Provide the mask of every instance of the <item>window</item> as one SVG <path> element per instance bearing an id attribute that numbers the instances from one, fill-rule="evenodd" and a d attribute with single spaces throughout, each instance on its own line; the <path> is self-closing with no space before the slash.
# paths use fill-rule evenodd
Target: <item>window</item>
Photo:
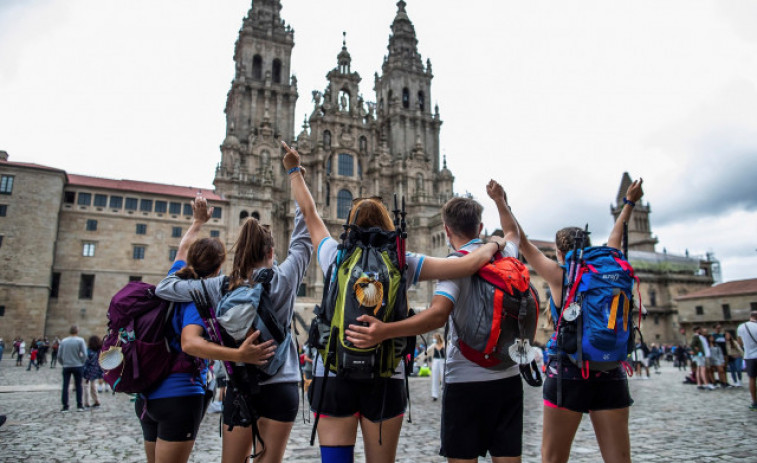
<path id="1" fill-rule="evenodd" d="M 0 316 L 4 316 L 5 311 L 5 307 L 4 305 L 0 305 Z"/>
<path id="2" fill-rule="evenodd" d="M 274 83 L 281 83 L 281 72 L 282 64 L 280 60 L 278 59 L 274 59 L 272 65 L 272 79 Z"/>
<path id="3" fill-rule="evenodd" d="M 187 203 L 186 202 L 183 206 L 183 214 L 189 216 L 193 215 L 192 207 L 191 204 Z"/>
<path id="4" fill-rule="evenodd" d="M 169 251 L 168 258 L 170 262 L 172 262 L 176 260 L 177 250 L 176 248 L 170 248 Z"/>
<path id="5" fill-rule="evenodd" d="M 403 88 L 402 93 L 402 104 L 403 108 L 409 108 L 410 101 L 408 88 Z"/>
<path id="6" fill-rule="evenodd" d="M 143 235 L 146 234 L 146 226 L 148 225 L 139 223 L 137 224 L 136 225 L 136 229 L 135 233 L 139 235 Z"/>
<path id="7" fill-rule="evenodd" d="M 726 320 L 731 320 L 731 314 L 730 305 L 728 304 L 722 304 L 723 319 Z"/>
<path id="8" fill-rule="evenodd" d="M 329 206 L 330 204 L 330 183 L 327 182 L 326 185 L 326 193 L 325 191 L 326 199 L 326 206 Z"/>
<path id="9" fill-rule="evenodd" d="M 94 289 L 95 275 L 87 274 L 82 274 L 80 280 L 79 299 L 92 299 Z"/>
<path id="10" fill-rule="evenodd" d="M 649 292 L 649 303 L 651 307 L 656 307 L 657 305 L 656 296 L 656 292 L 654 289 L 650 289 Z"/>
<path id="11" fill-rule="evenodd" d="M 750 302 L 750 310 L 753 311 L 757 311 L 757 302 Z"/>
<path id="12" fill-rule="evenodd" d="M 696 315 L 703 315 L 703 306 L 697 306 L 696 305 L 695 310 Z"/>
<path id="13" fill-rule="evenodd" d="M 354 167 L 353 156 L 349 154 L 345 153 L 340 153 L 338 157 L 338 171 L 339 175 L 346 176 L 354 176 Z"/>
<path id="14" fill-rule="evenodd" d="M 331 147 L 331 135 L 330 131 L 326 130 L 323 133 L 323 145 L 325 149 L 330 149 Z"/>
<path id="15" fill-rule="evenodd" d="M 176 215 L 180 214 L 181 210 L 181 203 L 174 202 L 170 202 L 169 205 L 169 213 L 172 214 Z"/>
<path id="16" fill-rule="evenodd" d="M 218 219 L 222 218 L 222 208 L 218 206 L 214 206 L 213 212 L 212 214 L 212 218 L 216 218 Z"/>
<path id="17" fill-rule="evenodd" d="M 90 219 L 86 221 L 86 230 L 89 231 L 96 231 L 98 223 L 97 220 L 91 219 Z"/>
<path id="18" fill-rule="evenodd" d="M 0 205 L 0 217 L 5 217 L 7 214 L 7 205 Z"/>
<path id="19" fill-rule="evenodd" d="M 11 194 L 12 192 L 13 184 L 14 180 L 14 176 L 10 176 L 2 175 L 0 178 L 0 194 Z"/>
<path id="20" fill-rule="evenodd" d="M 180 238 L 182 235 L 182 231 L 181 227 L 172 227 L 172 237 L 175 238 Z"/>
<path id="21" fill-rule="evenodd" d="M 239 221 L 240 225 L 244 223 L 244 222 L 248 217 L 249 215 L 247 211 L 241 211 L 239 217 Z"/>
<path id="22" fill-rule="evenodd" d="M 337 197 L 337 217 L 343 219 L 348 217 L 350 208 L 351 207 L 352 197 L 351 193 L 347 190 L 339 190 Z"/>
<path id="23" fill-rule="evenodd" d="M 326 172 L 327 176 L 331 174 L 332 170 L 332 158 L 330 155 L 327 160 L 326 168 Z"/>
<path id="24" fill-rule="evenodd" d="M 91 203 L 91 195 L 90 193 L 86 193 L 80 192 L 78 195 L 78 200 L 77 204 L 83 206 L 89 206 Z"/>
<path id="25" fill-rule="evenodd" d="M 165 213 L 167 209 L 167 202 L 165 201 L 156 201 L 155 204 L 155 212 L 158 213 Z"/>
<path id="26" fill-rule="evenodd" d="M 0 235 L 0 247 L 2 247 L 3 240 L 4 236 L 2 235 Z"/>
<path id="27" fill-rule="evenodd" d="M 83 245 L 83 249 L 82 254 L 84 257 L 93 257 L 95 254 L 95 243 L 84 243 Z"/>
<path id="28" fill-rule="evenodd" d="M 125 209 L 128 210 L 136 210 L 138 205 L 138 199 L 136 198 L 131 198 L 127 197 L 125 203 Z"/>
<path id="29" fill-rule="evenodd" d="M 97 194 L 95 194 L 94 199 L 94 206 L 101 207 L 106 207 L 107 205 L 107 195 Z"/>
<path id="30" fill-rule="evenodd" d="M 133 248 L 133 259 L 137 260 L 141 260 L 144 259 L 145 253 L 145 247 L 140 245 L 135 245 Z"/>
<path id="31" fill-rule="evenodd" d="M 60 282 L 60 278 L 61 274 L 57 272 L 56 272 L 52 274 L 51 281 L 51 285 L 50 298 L 56 298 L 58 297 Z"/>
<path id="32" fill-rule="evenodd" d="M 68 204 L 73 204 L 75 201 L 75 192 L 70 191 L 66 191 L 65 193 L 64 191 L 64 202 Z"/>
<path id="33" fill-rule="evenodd" d="M 251 215 L 251 217 L 255 218 L 256 220 L 260 221 L 260 215 L 257 211 L 253 211 Z"/>
<path id="34" fill-rule="evenodd" d="M 421 111 L 425 111 L 425 95 L 423 91 L 419 91 L 417 95 L 418 97 L 418 106 L 420 110 Z"/>
<path id="35" fill-rule="evenodd" d="M 111 196 L 110 198 L 109 207 L 115 209 L 121 209 L 123 206 L 123 197 L 119 196 Z"/>
<path id="36" fill-rule="evenodd" d="M 252 75 L 253 79 L 260 80 L 262 79 L 262 59 L 260 55 L 254 55 L 252 62 Z"/>
<path id="37" fill-rule="evenodd" d="M 142 276 L 129 276 L 129 282 L 142 281 Z"/>
<path id="38" fill-rule="evenodd" d="M 145 212 L 152 212 L 153 201 L 148 199 L 142 199 L 140 202 L 140 211 Z"/>
<path id="39" fill-rule="evenodd" d="M 220 236 L 220 231 L 218 230 L 211 230 L 210 233 L 210 237 L 213 238 L 219 238 Z"/>

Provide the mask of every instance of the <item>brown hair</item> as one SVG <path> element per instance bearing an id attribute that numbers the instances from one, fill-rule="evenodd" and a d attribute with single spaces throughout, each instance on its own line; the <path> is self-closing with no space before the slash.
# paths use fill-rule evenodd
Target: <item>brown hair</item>
<path id="1" fill-rule="evenodd" d="M 566 227 L 556 232 L 555 242 L 557 249 L 564 254 L 572 250 L 575 244 L 575 237 L 578 232 L 582 233 L 585 231 L 578 227 Z M 585 236 L 584 243 L 584 247 L 592 246 L 591 245 L 589 236 Z"/>
<path id="2" fill-rule="evenodd" d="M 233 289 L 243 284 L 246 280 L 250 278 L 255 267 L 265 260 L 269 252 L 273 249 L 274 243 L 272 235 L 269 229 L 261 225 L 257 219 L 253 217 L 249 217 L 242 226 L 235 244 L 233 248 L 234 252 L 233 268 L 230 276 L 229 289 Z"/>
<path id="3" fill-rule="evenodd" d="M 379 227 L 386 231 L 391 231 L 395 229 L 393 221 L 390 217 L 387 209 L 379 199 L 373 198 L 369 198 L 360 200 L 352 206 L 348 216 L 350 225 L 354 221 L 357 226 L 362 228 Z"/>
<path id="4" fill-rule="evenodd" d="M 188 250 L 187 259 L 187 266 L 176 272 L 176 276 L 182 279 L 196 279 L 205 278 L 215 273 L 218 268 L 222 265 L 226 258 L 226 252 L 225 247 L 221 241 L 215 238 L 203 238 L 193 242 Z"/>
<path id="5" fill-rule="evenodd" d="M 100 337 L 94 335 L 89 338 L 88 344 L 88 348 L 93 351 L 99 351 L 102 347 L 102 342 L 100 338 Z"/>
<path id="6" fill-rule="evenodd" d="M 478 202 L 471 198 L 459 197 L 454 197 L 448 201 L 442 208 L 442 219 L 445 225 L 453 232 L 464 237 L 473 239 L 477 237 L 479 232 L 481 221 L 482 211 L 482 207 Z"/>

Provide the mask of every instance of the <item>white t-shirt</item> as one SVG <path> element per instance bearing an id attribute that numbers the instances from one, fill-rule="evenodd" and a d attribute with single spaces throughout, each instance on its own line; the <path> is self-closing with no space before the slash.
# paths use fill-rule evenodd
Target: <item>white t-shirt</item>
<path id="1" fill-rule="evenodd" d="M 445 383 L 454 383 L 476 382 L 497 380 L 519 375 L 520 371 L 517 364 L 505 370 L 495 370 L 483 367 L 465 358 L 460 351 L 458 345 L 458 337 L 455 330 L 453 320 L 455 311 L 466 310 L 466 302 L 469 298 L 471 277 L 461 279 L 440 281 L 436 286 L 434 295 L 441 295 L 451 300 L 455 305 L 449 319 L 449 336 L 447 344 L 447 359 L 445 369 Z M 506 257 L 518 257 L 518 248 L 512 243 L 508 241 L 502 253 Z M 460 248 L 471 253 L 483 244 L 480 239 L 474 239 Z M 457 256 L 451 256 L 448 258 L 460 258 Z"/>
<path id="2" fill-rule="evenodd" d="M 738 326 L 737 335 L 742 339 L 744 347 L 744 359 L 757 359 L 757 342 L 754 341 L 757 339 L 757 322 L 749 321 Z"/>
<path id="3" fill-rule="evenodd" d="M 698 335 L 700 339 L 700 344 L 703 350 L 703 352 L 706 358 L 710 358 L 711 357 L 711 353 L 709 343 L 707 338 L 703 335 Z"/>
<path id="4" fill-rule="evenodd" d="M 317 260 L 321 268 L 325 276 L 331 264 L 336 260 L 338 249 L 338 242 L 330 237 L 326 237 L 320 242 L 317 251 Z M 425 256 L 407 252 L 406 257 L 407 269 L 406 271 L 408 287 L 415 284 L 419 281 L 421 270 Z M 324 372 L 323 359 L 319 354 L 316 362 L 315 360 L 314 376 L 323 376 Z M 391 378 L 404 379 L 404 363 L 400 362 L 393 377 Z M 332 371 L 331 375 L 334 375 Z"/>

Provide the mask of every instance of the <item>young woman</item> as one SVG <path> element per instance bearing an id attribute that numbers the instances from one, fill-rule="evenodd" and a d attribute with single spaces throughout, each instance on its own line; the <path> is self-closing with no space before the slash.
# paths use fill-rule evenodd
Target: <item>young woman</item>
<path id="1" fill-rule="evenodd" d="M 330 375 L 319 406 L 321 415 L 317 430 L 322 462 L 351 462 L 355 458 L 353 454 L 359 424 L 362 434 L 367 463 L 387 463 L 394 462 L 404 412 L 407 402 L 404 381 L 404 373 L 401 363 L 388 385 L 353 381 Z M 333 238 L 316 210 L 315 203 L 304 179 L 298 153 L 283 143 L 286 153 L 283 159 L 284 167 L 288 171 L 294 197 L 300 205 L 313 245 L 317 247 L 317 258 L 324 275 L 336 257 L 338 242 Z M 407 266 L 408 284 L 414 284 L 421 280 L 458 278 L 471 275 L 487 262 L 503 244 L 504 240 L 495 246 L 485 245 L 475 252 L 459 259 L 434 258 L 407 253 Z M 386 208 L 378 198 L 355 200 L 349 213 L 350 222 L 355 219 L 355 211 L 359 208 L 360 212 L 355 223 L 362 228 L 379 227 L 385 230 L 394 230 L 394 225 Z M 323 360 L 318 357 L 314 373 L 314 379 L 309 391 L 310 398 L 319 397 L 324 375 Z M 384 400 L 376 400 L 383 395 Z"/>
<path id="2" fill-rule="evenodd" d="M 96 381 L 103 378 L 103 372 L 98 361 L 98 356 L 102 347 L 102 339 L 98 336 L 91 336 L 88 341 L 87 359 L 84 366 L 82 377 L 85 383 L 83 387 L 83 403 L 85 408 L 91 407 L 95 408 L 100 406 Z"/>
<path id="3" fill-rule="evenodd" d="M 297 209 L 287 257 L 280 265 L 274 264 L 274 244 L 271 232 L 254 218 L 248 218 L 241 228 L 236 242 L 232 271 L 228 281 L 228 292 L 253 280 L 263 269 L 273 269 L 273 277 L 270 283 L 270 294 L 272 305 L 276 311 L 275 315 L 283 325 L 288 326 L 293 318 L 295 297 L 309 263 L 313 248 L 301 212 Z M 287 441 L 299 408 L 298 385 L 300 374 L 296 349 L 293 342 L 278 348 L 288 350 L 286 362 L 272 378 L 261 383 L 261 392 L 253 396 L 253 403 L 249 405 L 259 414 L 258 426 L 265 445 L 262 453 L 253 460 L 257 463 L 282 462 Z M 203 327 L 195 324 L 186 333 L 182 330 L 182 348 L 189 354 L 216 359 L 258 364 L 263 364 L 274 353 L 270 341 L 256 345 L 252 343 L 260 333 L 254 332 L 239 348 L 264 356 L 255 357 L 255 361 L 225 357 L 225 348 L 202 339 Z M 250 455 L 253 443 L 250 428 L 239 425 L 232 413 L 235 396 L 232 390 L 227 390 L 224 400 L 222 463 L 239 463 Z M 201 282 L 194 276 L 183 280 L 180 275 L 170 275 L 159 284 L 156 290 L 157 295 L 168 300 L 187 302 L 191 300 L 191 290 L 202 290 Z M 216 276 L 204 280 L 212 305 L 217 305 L 224 293 L 224 276 Z M 223 258 L 214 269 L 218 275 Z M 233 429 L 229 431 L 230 423 Z"/>
<path id="4" fill-rule="evenodd" d="M 568 361 L 559 361 L 563 354 L 551 341 L 547 348 L 549 355 L 546 378 L 543 389 L 544 403 L 542 454 L 543 462 L 564 462 L 568 461 L 573 440 L 584 413 L 589 413 L 604 462 L 630 462 L 630 443 L 628 427 L 629 409 L 633 402 L 630 396 L 626 374 L 621 366 L 608 371 L 590 371 L 589 380 L 582 379 L 582 370 Z M 558 263 L 545 256 L 527 237 L 526 233 L 520 228 L 520 247 L 523 255 L 537 273 L 545 279 L 549 286 L 551 294 L 550 303 L 553 323 L 557 323 L 562 307 L 562 301 L 566 254 L 573 249 L 575 226 L 559 230 L 556 235 Z M 621 247 L 623 221 L 628 221 L 635 203 L 643 196 L 641 179 L 631 184 L 626 193 L 625 204 L 611 232 L 607 245 L 617 249 Z M 557 368 L 562 368 L 562 383 L 563 407 L 557 407 Z"/>
<path id="5" fill-rule="evenodd" d="M 727 330 L 725 333 L 727 355 L 728 359 L 728 365 L 733 381 L 733 386 L 738 387 L 742 387 L 741 381 L 742 375 L 743 350 L 739 344 Z"/>
<path id="6" fill-rule="evenodd" d="M 712 368 L 718 373 L 719 380 L 721 388 L 728 388 L 727 377 L 725 370 L 725 354 L 722 350 L 720 345 L 717 343 L 714 335 L 709 335 L 708 342 L 710 347 Z"/>
<path id="7" fill-rule="evenodd" d="M 187 367 L 171 374 L 151 391 L 140 396 L 135 405 L 136 414 L 140 418 L 148 463 L 160 462 L 186 462 L 189 458 L 199 426 L 205 411 L 206 397 L 207 362 L 196 357 L 262 363 L 269 355 L 264 345 L 256 346 L 252 343 L 259 333 L 254 333 L 237 349 L 227 348 L 210 343 L 202 338 L 204 325 L 193 302 L 175 304 L 171 325 L 174 332 L 179 335 L 180 341 L 171 343 L 172 350 L 178 354 L 182 364 Z M 201 227 L 211 217 L 212 209 L 208 210 L 205 198 L 197 197 L 193 203 L 193 222 L 179 244 L 176 259 L 168 275 L 178 279 L 214 277 L 218 275 L 227 253 L 222 243 L 217 239 L 210 238 L 196 239 Z"/>
<path id="8" fill-rule="evenodd" d="M 444 341 L 439 333 L 434 333 L 434 344 L 428 349 L 427 354 L 431 353 L 432 359 L 431 391 L 432 401 L 438 401 L 440 386 L 444 376 L 445 356 L 445 345 Z"/>

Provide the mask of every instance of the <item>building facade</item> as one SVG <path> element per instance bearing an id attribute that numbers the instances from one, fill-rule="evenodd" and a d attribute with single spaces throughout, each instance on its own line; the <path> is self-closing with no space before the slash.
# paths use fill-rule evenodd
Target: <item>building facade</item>
<path id="1" fill-rule="evenodd" d="M 694 327 L 699 326 L 710 329 L 720 324 L 725 331 L 735 331 L 738 325 L 750 319 L 750 313 L 757 310 L 757 279 L 748 279 L 723 283 L 678 297 L 676 299 L 678 310 L 680 326 L 680 333 L 683 339 L 690 339 Z"/>

